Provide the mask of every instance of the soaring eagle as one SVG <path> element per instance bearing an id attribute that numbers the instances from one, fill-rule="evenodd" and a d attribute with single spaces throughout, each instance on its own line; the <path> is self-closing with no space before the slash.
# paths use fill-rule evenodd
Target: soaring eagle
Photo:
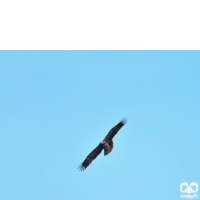
<path id="1" fill-rule="evenodd" d="M 119 123 L 110 130 L 106 136 L 99 144 L 86 158 L 80 166 L 78 166 L 78 169 L 81 171 L 85 170 L 91 163 L 101 152 L 104 148 L 104 156 L 109 154 L 112 151 L 113 147 L 113 138 L 122 127 L 123 126 L 125 125 L 127 121 L 126 118 L 123 118 Z"/>

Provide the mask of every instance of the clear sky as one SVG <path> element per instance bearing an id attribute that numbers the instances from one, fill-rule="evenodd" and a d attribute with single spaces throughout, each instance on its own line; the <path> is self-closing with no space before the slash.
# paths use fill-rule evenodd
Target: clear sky
<path id="1" fill-rule="evenodd" d="M 180 185 L 183 181 L 189 183 L 194 182 L 200 185 L 200 61 L 200 51 L 0 51 L 0 58 L 0 200 L 133 200 L 176 200 L 181 199 Z M 120 121 L 124 116 L 129 120 L 114 138 L 114 149 L 107 157 L 101 153 L 84 172 L 78 172 L 77 167 L 105 136 L 110 129 Z"/>

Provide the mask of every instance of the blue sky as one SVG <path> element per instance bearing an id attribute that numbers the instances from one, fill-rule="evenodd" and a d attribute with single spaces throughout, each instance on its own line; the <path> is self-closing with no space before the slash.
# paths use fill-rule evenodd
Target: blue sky
<path id="1" fill-rule="evenodd" d="M 129 200 L 133 199 L 142 200 L 174 200 L 181 199 L 180 184 L 184 182 L 200 184 L 200 154 L 199 137 L 200 123 L 200 51 L 195 51 L 0 51 L 0 58 L 0 163 L 0 200 L 101 200 Z M 102 152 L 84 172 L 78 172 L 77 167 L 105 136 L 110 129 L 120 121 L 124 116 L 129 120 L 114 138 L 114 148 L 111 154 L 105 157 Z"/>

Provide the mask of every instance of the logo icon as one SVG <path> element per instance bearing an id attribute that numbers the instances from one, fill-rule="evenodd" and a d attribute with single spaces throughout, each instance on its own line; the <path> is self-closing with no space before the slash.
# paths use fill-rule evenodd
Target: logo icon
<path id="1" fill-rule="evenodd" d="M 181 183 L 180 187 L 180 191 L 183 193 L 188 193 L 188 195 L 180 195 L 181 198 L 186 198 L 191 199 L 196 198 L 199 196 L 195 194 L 191 195 L 189 194 L 196 193 L 198 190 L 198 184 L 194 182 L 193 181 L 190 185 L 186 182 L 182 182 L 184 183 Z"/>

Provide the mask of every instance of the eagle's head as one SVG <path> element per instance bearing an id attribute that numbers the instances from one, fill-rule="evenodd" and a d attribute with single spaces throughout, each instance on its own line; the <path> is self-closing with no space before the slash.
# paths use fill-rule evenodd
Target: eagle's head
<path id="1" fill-rule="evenodd" d="M 102 141 L 98 144 L 103 145 L 105 144 L 105 141 Z"/>
<path id="2" fill-rule="evenodd" d="M 102 146 L 104 147 L 102 148 L 108 149 L 109 147 L 108 143 L 103 140 L 103 142 L 102 140 L 99 144 Z"/>

